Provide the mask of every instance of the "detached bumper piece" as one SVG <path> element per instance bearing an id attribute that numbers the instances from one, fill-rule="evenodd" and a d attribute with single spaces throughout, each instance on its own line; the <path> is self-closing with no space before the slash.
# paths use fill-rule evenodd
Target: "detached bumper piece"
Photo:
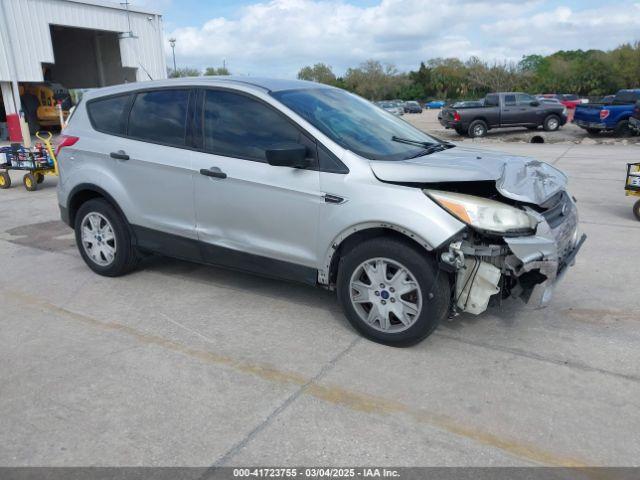
<path id="1" fill-rule="evenodd" d="M 471 232 L 465 239 L 450 244 L 447 252 L 442 253 L 441 259 L 448 269 L 455 271 L 455 296 L 453 304 L 454 311 L 478 314 L 485 311 L 492 296 L 500 294 L 499 298 L 518 297 L 534 307 L 544 307 L 550 302 L 555 287 L 575 260 L 576 256 L 586 239 L 586 235 L 579 236 L 577 210 L 572 199 L 565 192 L 553 201 L 553 206 L 540 213 L 527 207 L 528 213 L 536 217 L 539 222 L 535 235 L 516 237 L 503 237 L 501 243 Z"/>

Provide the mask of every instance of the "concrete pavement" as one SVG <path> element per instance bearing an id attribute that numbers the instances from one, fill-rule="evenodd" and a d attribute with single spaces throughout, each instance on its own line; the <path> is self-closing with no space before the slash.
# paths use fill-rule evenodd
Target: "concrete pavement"
<path id="1" fill-rule="evenodd" d="M 514 301 L 477 317 L 463 315 L 445 323 L 428 339 L 413 348 L 393 349 L 362 340 L 349 326 L 330 292 L 163 258 L 149 258 L 138 272 L 116 279 L 98 277 L 85 266 L 75 248 L 72 231 L 58 221 L 54 178 L 47 178 L 40 191 L 28 193 L 19 185 L 0 192 L 0 286 L 3 292 L 0 315 L 0 466 L 156 465 L 175 466 L 248 465 L 387 465 L 392 466 L 599 465 L 640 465 L 640 288 L 635 261 L 640 229 L 622 189 L 626 162 L 640 160 L 640 146 L 533 145 L 516 143 L 486 146 L 550 161 L 569 174 L 571 191 L 577 198 L 587 242 L 547 310 L 529 310 Z"/>

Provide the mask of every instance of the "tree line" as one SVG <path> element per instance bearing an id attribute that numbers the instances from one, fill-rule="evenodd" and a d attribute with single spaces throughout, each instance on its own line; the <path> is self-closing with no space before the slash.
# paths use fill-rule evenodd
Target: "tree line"
<path id="1" fill-rule="evenodd" d="M 503 61 L 486 62 L 475 56 L 465 61 L 456 58 L 437 58 L 422 62 L 415 71 L 401 72 L 393 65 L 374 60 L 367 60 L 356 67 L 348 68 L 342 76 L 336 75 L 328 64 L 320 63 L 300 68 L 297 78 L 333 85 L 351 91 L 371 100 L 393 99 L 412 100 L 440 99 L 447 100 L 482 98 L 486 93 L 500 91 L 524 91 L 532 93 L 574 93 L 582 96 L 595 97 L 611 94 L 622 88 L 640 88 L 640 41 L 621 45 L 611 51 L 593 50 L 559 51 L 548 56 L 534 55 L 524 56 L 519 62 Z M 229 75 L 230 71 L 225 67 L 208 67 L 204 71 L 193 68 L 182 68 L 167 71 L 170 78 L 192 76 Z"/>
<path id="2" fill-rule="evenodd" d="M 368 60 L 354 68 L 348 68 L 343 76 L 337 76 L 329 65 L 322 63 L 303 67 L 298 73 L 298 78 L 332 85 L 349 90 L 371 100 L 394 99 L 410 100 L 418 99 L 422 100 L 435 98 L 449 100 L 479 98 L 490 92 L 503 91 L 524 91 L 532 93 L 573 93 L 583 96 L 595 97 L 615 93 L 619 88 L 640 88 L 640 41 L 633 44 L 624 44 L 610 51 L 594 50 L 559 51 L 548 56 L 534 55 L 525 56 L 518 62 L 486 62 L 475 56 L 466 61 L 455 58 L 437 58 L 421 62 L 417 70 L 406 73 L 400 72 L 391 64 L 384 64 L 376 60 Z"/>

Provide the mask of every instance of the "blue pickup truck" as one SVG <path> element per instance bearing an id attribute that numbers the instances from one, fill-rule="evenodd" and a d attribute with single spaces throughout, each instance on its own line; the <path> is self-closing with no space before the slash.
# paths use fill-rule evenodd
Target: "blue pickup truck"
<path id="1" fill-rule="evenodd" d="M 613 131 L 620 136 L 627 136 L 634 133 L 629 124 L 629 119 L 633 115 L 636 102 L 640 99 L 640 89 L 627 89 L 618 91 L 611 103 L 607 104 L 582 104 L 577 106 L 575 112 L 573 122 L 591 134 L 596 134 L 602 131 Z"/>

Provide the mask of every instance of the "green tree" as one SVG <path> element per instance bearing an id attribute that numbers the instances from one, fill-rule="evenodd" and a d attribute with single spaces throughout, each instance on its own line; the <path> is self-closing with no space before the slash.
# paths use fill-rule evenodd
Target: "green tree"
<path id="1" fill-rule="evenodd" d="M 169 78 L 192 77 L 196 77 L 201 75 L 201 71 L 195 68 L 186 67 L 184 68 L 179 68 L 175 70 L 168 69 L 168 76 Z"/>
<path id="2" fill-rule="evenodd" d="M 231 74 L 229 70 L 225 67 L 217 67 L 219 68 L 211 67 L 207 67 L 204 72 L 204 76 L 216 76 L 229 75 Z"/>
<path id="3" fill-rule="evenodd" d="M 306 66 L 300 69 L 297 76 L 298 79 L 312 81 L 332 85 L 336 85 L 337 79 L 330 66 L 323 63 L 317 63 L 312 66 Z"/>

